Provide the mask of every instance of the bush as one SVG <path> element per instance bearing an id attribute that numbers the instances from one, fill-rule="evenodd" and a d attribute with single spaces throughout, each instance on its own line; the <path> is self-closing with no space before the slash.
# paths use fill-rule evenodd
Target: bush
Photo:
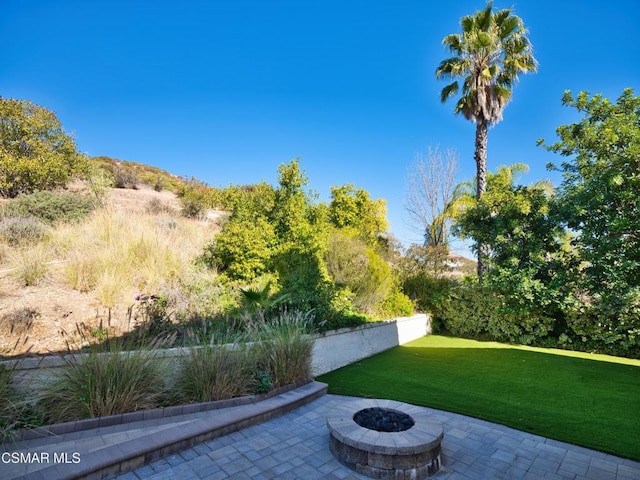
<path id="1" fill-rule="evenodd" d="M 389 295 L 382 300 L 376 308 L 378 316 L 386 319 L 390 318 L 406 316 L 411 316 L 414 311 L 414 305 L 410 298 L 397 288 L 394 288 Z"/>
<path id="2" fill-rule="evenodd" d="M 170 214 L 174 214 L 175 212 L 173 208 L 160 200 L 161 199 L 155 198 L 150 199 L 145 206 L 146 213 L 154 215 Z"/>
<path id="3" fill-rule="evenodd" d="M 312 329 L 313 319 L 309 313 L 303 313 L 299 311 L 283 311 L 282 313 L 269 321 L 260 318 L 254 319 L 250 326 L 250 331 L 254 339 L 254 344 L 253 348 L 257 359 L 256 362 L 260 371 L 268 373 L 273 382 L 275 388 L 295 382 L 311 379 L 311 359 L 314 340 L 308 335 Z"/>
<path id="4" fill-rule="evenodd" d="M 446 298 L 440 303 L 439 319 L 442 323 L 442 327 L 447 331 L 457 336 L 468 337 L 480 337 L 486 334 L 492 315 L 500 306 L 500 301 L 491 290 L 476 283 L 471 284 L 462 284 L 451 290 Z"/>
<path id="5" fill-rule="evenodd" d="M 623 293 L 595 296 L 573 297 L 565 310 L 567 314 L 567 325 L 577 341 L 571 345 L 579 348 L 581 344 L 589 350 L 593 350 L 614 355 L 620 355 L 635 358 L 640 358 L 640 286 Z"/>
<path id="6" fill-rule="evenodd" d="M 104 352 L 95 347 L 85 355 L 71 354 L 64 357 L 64 366 L 51 382 L 44 386 L 38 399 L 38 407 L 43 413 L 48 422 L 55 423 L 124 413 L 138 410 L 158 407 L 163 399 L 165 388 L 164 375 L 152 350 L 125 351 L 123 343 L 110 340 Z"/>
<path id="7" fill-rule="evenodd" d="M 115 166 L 113 170 L 114 180 L 114 187 L 123 189 L 125 188 L 136 189 L 139 181 L 137 174 L 131 169 L 120 164 Z"/>
<path id="8" fill-rule="evenodd" d="M 394 281 L 390 267 L 376 251 L 362 240 L 352 235 L 335 230 L 329 238 L 328 247 L 324 256 L 328 271 L 335 283 L 339 287 L 347 287 L 353 294 L 353 304 L 361 311 L 368 313 L 374 313 L 376 306 L 386 298 L 392 291 Z"/>
<path id="9" fill-rule="evenodd" d="M 520 299 L 515 299 L 500 292 L 493 286 L 475 283 L 461 284 L 450 290 L 448 297 L 441 303 L 439 318 L 444 329 L 457 336 L 479 338 L 490 338 L 497 341 L 530 344 L 542 341 L 552 329 L 555 320 L 541 312 L 524 308 L 518 303 Z"/>
<path id="10" fill-rule="evenodd" d="M 416 307 L 419 311 L 431 313 L 434 333 L 438 331 L 442 323 L 443 310 L 452 293 L 453 289 L 460 283 L 453 279 L 444 277 L 436 277 L 429 274 L 427 272 L 421 271 L 407 277 L 402 281 L 402 288 L 408 297 L 415 302 Z"/>
<path id="11" fill-rule="evenodd" d="M 0 218 L 0 238 L 9 245 L 14 247 L 29 244 L 37 243 L 45 239 L 47 234 L 47 226 L 40 221 L 33 217 L 15 216 Z"/>
<path id="12" fill-rule="evenodd" d="M 203 402 L 231 398 L 249 394 L 254 380 L 255 365 L 246 345 L 236 342 L 229 346 L 208 344 L 191 348 L 188 355 L 181 359 L 179 374 L 175 382 L 176 395 L 181 402 Z"/>
<path id="13" fill-rule="evenodd" d="M 222 232 L 216 236 L 213 242 L 206 248 L 202 258 L 203 263 L 211 267 L 215 267 L 218 271 L 226 274 L 230 279 L 251 282 L 269 270 L 269 264 L 276 241 L 276 237 L 273 226 L 263 217 L 257 217 L 252 221 L 239 218 L 234 216 L 227 224 Z"/>
<path id="14" fill-rule="evenodd" d="M 47 224 L 52 225 L 58 223 L 68 223 L 82 221 L 96 206 L 95 201 L 83 195 L 67 192 L 40 191 L 25 195 L 21 195 L 9 202 L 5 207 L 4 216 L 14 216 L 33 217 Z"/>
<path id="15" fill-rule="evenodd" d="M 30 102 L 4 98 L 0 98 L 0 156 L 2 160 L 2 167 L 0 171 L 0 196 L 13 198 L 22 193 L 30 193 L 36 190 L 43 190 L 64 187 L 74 175 L 83 173 L 87 166 L 87 158 L 78 153 L 73 139 L 64 131 L 60 122 L 54 112 Z"/>

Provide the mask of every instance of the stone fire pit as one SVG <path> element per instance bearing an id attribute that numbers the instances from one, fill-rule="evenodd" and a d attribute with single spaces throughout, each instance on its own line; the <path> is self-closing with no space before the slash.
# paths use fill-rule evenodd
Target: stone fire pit
<path id="1" fill-rule="evenodd" d="M 444 435 L 442 425 L 433 418 L 424 408 L 390 400 L 362 399 L 341 406 L 328 415 L 327 424 L 330 434 L 330 449 L 339 461 L 353 470 L 371 477 L 381 479 L 425 479 L 437 472 L 441 464 L 441 441 Z"/>

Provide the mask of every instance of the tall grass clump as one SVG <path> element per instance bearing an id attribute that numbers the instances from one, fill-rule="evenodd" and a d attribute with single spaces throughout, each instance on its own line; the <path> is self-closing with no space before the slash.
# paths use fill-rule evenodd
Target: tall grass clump
<path id="1" fill-rule="evenodd" d="M 309 334 L 312 330 L 313 318 L 311 314 L 296 310 L 290 311 L 285 310 L 267 320 L 259 316 L 250 323 L 249 329 L 254 339 L 254 344 L 253 348 L 259 370 L 270 375 L 274 388 L 296 382 L 311 379 L 311 360 L 314 340 Z"/>
<path id="2" fill-rule="evenodd" d="M 42 388 L 38 402 L 38 407 L 48 422 L 53 423 L 111 415 L 158 407 L 164 399 L 165 391 L 165 373 L 162 365 L 158 362 L 153 348 L 128 351 L 123 343 L 112 339 L 106 344 L 106 348 L 92 347 L 88 353 L 80 355 L 77 350 L 64 357 L 64 365 L 61 372 Z"/>
<path id="3" fill-rule="evenodd" d="M 27 248 L 21 248 L 14 251 L 11 260 L 13 268 L 13 275 L 23 286 L 35 286 L 40 285 L 47 275 L 48 271 L 48 252 L 42 245 L 35 245 Z"/>
<path id="4" fill-rule="evenodd" d="M 178 401 L 186 403 L 211 401 L 230 398 L 250 394 L 254 377 L 255 365 L 253 357 L 250 353 L 249 348 L 242 338 L 233 337 L 230 332 L 220 335 L 210 334 L 205 327 L 198 336 L 197 345 L 191 347 L 187 355 L 183 356 L 180 361 L 179 370 L 174 386 Z"/>

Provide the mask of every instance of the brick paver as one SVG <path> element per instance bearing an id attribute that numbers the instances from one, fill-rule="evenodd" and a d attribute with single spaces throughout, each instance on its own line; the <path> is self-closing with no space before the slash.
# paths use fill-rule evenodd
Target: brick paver
<path id="1" fill-rule="evenodd" d="M 327 414 L 343 402 L 354 401 L 349 397 L 326 395 L 283 416 L 191 448 L 119 476 L 118 480 L 162 479 L 249 479 L 253 480 L 274 479 L 367 479 L 340 464 L 329 451 L 329 435 L 325 421 Z M 534 480 L 593 480 L 640 480 L 640 463 L 552 440 L 480 420 L 427 408 L 444 426 L 445 436 L 442 442 L 443 467 L 434 478 L 441 480 L 529 479 Z"/>

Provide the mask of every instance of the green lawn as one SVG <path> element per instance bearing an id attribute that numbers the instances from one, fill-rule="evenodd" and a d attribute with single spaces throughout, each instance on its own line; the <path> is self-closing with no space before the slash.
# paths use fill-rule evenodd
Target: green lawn
<path id="1" fill-rule="evenodd" d="M 463 414 L 503 424 L 518 429 L 640 461 L 640 361 L 602 355 L 595 355 L 551 349 L 525 347 L 431 335 L 390 350 L 319 377 L 318 381 L 329 383 L 329 393 L 363 397 L 386 398 Z"/>

